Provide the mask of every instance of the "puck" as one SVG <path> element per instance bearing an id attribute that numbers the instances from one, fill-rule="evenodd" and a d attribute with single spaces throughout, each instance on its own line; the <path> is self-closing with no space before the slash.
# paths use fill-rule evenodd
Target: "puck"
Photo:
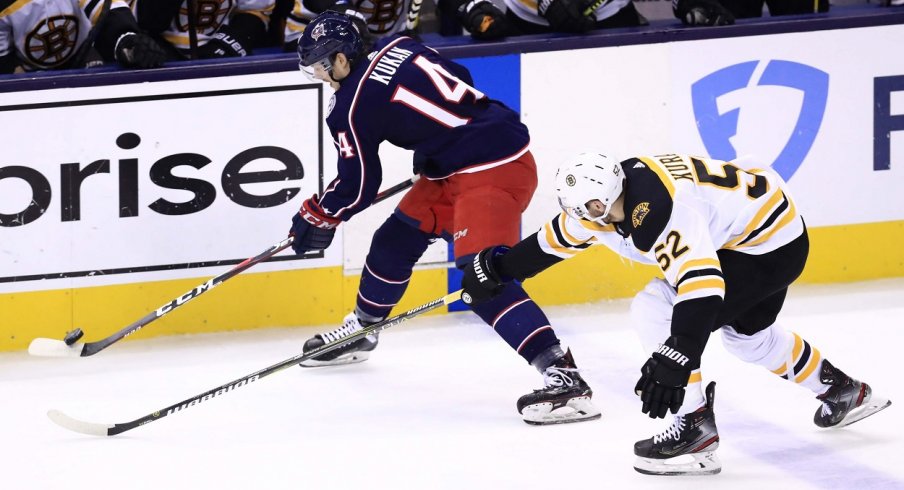
<path id="1" fill-rule="evenodd" d="M 64 338 L 64 342 L 69 346 L 73 345 L 76 342 L 84 335 L 83 331 L 79 328 L 77 328 L 69 332 L 68 331 Z"/>

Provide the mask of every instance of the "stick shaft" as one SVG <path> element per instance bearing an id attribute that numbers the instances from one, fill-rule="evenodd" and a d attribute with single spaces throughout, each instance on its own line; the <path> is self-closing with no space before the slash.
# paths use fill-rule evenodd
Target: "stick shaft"
<path id="1" fill-rule="evenodd" d="M 154 321 L 222 283 L 259 263 L 267 260 L 289 247 L 293 243 L 294 237 L 287 237 L 255 256 L 247 259 L 225 272 L 208 280 L 183 294 L 175 298 L 127 326 L 100 341 L 85 343 L 80 355 L 84 357 L 93 355 L 135 332 Z M 417 176 L 395 185 L 379 193 L 374 200 L 374 205 L 410 187 L 417 180 Z"/>
<path id="2" fill-rule="evenodd" d="M 218 396 L 224 394 L 295 365 L 302 362 L 329 352 L 360 338 L 389 328 L 417 316 L 458 300 L 463 292 L 459 290 L 442 297 L 362 329 L 349 336 L 333 341 L 306 353 L 297 355 L 278 363 L 227 383 L 129 422 L 120 424 L 115 424 L 108 429 L 106 435 L 112 436 L 161 419 L 169 415 L 174 414 Z"/>

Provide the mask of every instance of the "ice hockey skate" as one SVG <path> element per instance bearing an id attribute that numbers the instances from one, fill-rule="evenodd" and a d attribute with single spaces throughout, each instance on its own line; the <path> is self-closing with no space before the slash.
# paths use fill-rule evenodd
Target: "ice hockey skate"
<path id="1" fill-rule="evenodd" d="M 544 382 L 545 386 L 519 398 L 517 405 L 518 410 L 522 415 L 525 422 L 532 425 L 544 425 L 577 422 L 601 418 L 601 412 L 591 403 L 592 391 L 579 374 L 570 350 L 544 371 Z"/>
<path id="2" fill-rule="evenodd" d="M 340 365 L 363 362 L 368 359 L 369 355 L 376 347 L 378 343 L 378 334 L 374 333 L 353 341 L 327 353 L 300 363 L 301 367 L 314 367 Z M 318 334 L 306 341 L 302 350 L 307 353 L 328 343 L 347 337 L 365 328 L 353 311 L 344 318 L 343 325 L 331 331 Z"/>
<path id="3" fill-rule="evenodd" d="M 705 390 L 706 405 L 694 412 L 674 417 L 673 424 L 664 432 L 649 439 L 639 441 L 635 443 L 634 451 L 637 458 L 634 465 L 635 470 L 643 474 L 676 476 L 681 475 L 703 475 L 716 474 L 721 471 L 721 464 L 715 453 L 720 443 L 713 410 L 715 382 L 711 382 Z"/>
<path id="4" fill-rule="evenodd" d="M 814 416 L 814 422 L 817 426 L 825 428 L 839 428 L 854 423 L 878 412 L 891 405 L 892 401 L 874 396 L 871 388 L 868 384 L 852 378 L 833 366 L 828 360 L 823 360 L 821 368 L 820 379 L 823 383 L 832 385 L 825 393 L 816 397 L 822 402 L 822 406 L 816 412 Z"/>

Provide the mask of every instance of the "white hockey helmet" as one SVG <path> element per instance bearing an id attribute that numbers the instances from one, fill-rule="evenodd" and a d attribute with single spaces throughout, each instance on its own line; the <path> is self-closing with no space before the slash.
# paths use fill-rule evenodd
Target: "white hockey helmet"
<path id="1" fill-rule="evenodd" d="M 562 164 L 557 172 L 555 181 L 558 200 L 561 207 L 569 215 L 577 219 L 583 219 L 605 224 L 603 220 L 609 213 L 613 204 L 622 193 L 625 178 L 620 162 L 617 158 L 596 153 L 581 153 Z M 586 204 L 593 200 L 600 200 L 605 207 L 604 215 L 593 218 L 590 214 Z"/>

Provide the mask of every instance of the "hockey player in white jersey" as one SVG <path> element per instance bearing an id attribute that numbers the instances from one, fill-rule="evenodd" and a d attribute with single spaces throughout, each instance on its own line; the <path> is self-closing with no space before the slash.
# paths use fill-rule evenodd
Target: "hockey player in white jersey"
<path id="1" fill-rule="evenodd" d="M 714 453 L 720 443 L 713 410 L 715 382 L 702 390 L 700 359 L 711 332 L 719 329 L 726 349 L 741 359 L 758 365 L 813 392 L 821 403 L 813 419 L 818 427 L 842 427 L 886 408 L 891 402 L 874 395 L 869 385 L 850 377 L 822 357 L 821 353 L 798 335 L 787 331 L 777 320 L 789 286 L 803 271 L 809 248 L 807 232 L 785 182 L 770 169 L 744 171 L 727 162 L 673 154 L 617 160 L 600 154 L 582 154 L 560 168 L 556 177 L 557 196 L 563 211 L 538 232 L 510 248 L 498 247 L 482 250 L 464 272 L 463 286 L 472 303 L 492 297 L 506 280 L 524 280 L 594 244 L 602 244 L 628 259 L 659 266 L 665 279 L 654 279 L 633 299 L 631 314 L 645 348 L 652 353 L 635 388 L 642 401 L 642 411 L 652 418 L 666 417 L 668 410 L 675 414 L 672 425 L 661 434 L 635 443 L 636 471 L 649 474 L 714 474 L 722 469 Z M 674 459 L 690 455 L 694 462 L 680 464 Z"/>
<path id="2" fill-rule="evenodd" d="M 110 2 L 82 0 L 0 0 L 0 73 L 11 73 L 19 71 L 78 68 L 101 63 L 90 51 L 95 48 L 103 61 L 116 61 L 128 68 L 152 68 L 164 63 L 165 54 L 160 46 L 148 36 L 141 32 L 127 4 L 121 0 L 115 0 Z"/>
<path id="3" fill-rule="evenodd" d="M 583 33 L 592 30 L 619 27 L 635 27 L 649 24 L 646 20 L 636 9 L 632 0 L 438 0 L 439 11 L 444 15 L 456 17 L 462 25 L 475 39 L 490 40 L 510 36 L 556 32 Z"/>
<path id="4" fill-rule="evenodd" d="M 413 30 L 418 23 L 422 0 L 394 0 L 390 1 L 372 0 L 295 0 L 294 7 L 286 20 L 284 44 L 285 51 L 295 51 L 300 37 L 307 26 L 318 14 L 328 10 L 338 11 L 350 16 L 355 20 L 360 31 L 364 34 L 365 42 L 371 44 L 378 39 L 409 30 Z"/>
<path id="5" fill-rule="evenodd" d="M 275 4 L 275 0 L 210 0 L 190 2 L 186 0 L 130 0 L 140 27 L 153 35 L 166 46 L 171 59 L 186 59 L 191 57 L 193 36 L 196 40 L 196 54 L 199 59 L 242 57 L 252 54 L 252 50 L 266 41 L 266 33 Z M 189 3 L 194 3 L 196 10 L 194 16 L 189 16 Z"/>

